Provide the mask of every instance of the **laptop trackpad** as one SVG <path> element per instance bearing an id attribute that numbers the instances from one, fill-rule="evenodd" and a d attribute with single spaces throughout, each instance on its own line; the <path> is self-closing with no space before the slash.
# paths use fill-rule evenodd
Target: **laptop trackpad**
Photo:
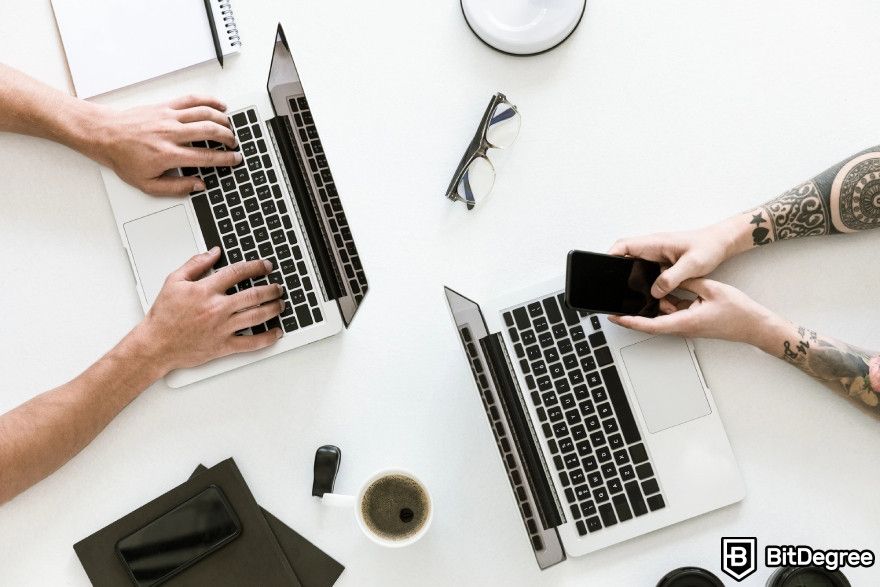
<path id="1" fill-rule="evenodd" d="M 177 269 L 192 256 L 199 252 L 184 206 L 182 204 L 123 224 L 134 262 L 137 275 L 143 289 L 148 306 L 152 305 L 165 280 L 170 273 Z"/>
<path id="2" fill-rule="evenodd" d="M 708 415 L 711 411 L 697 371 L 685 340 L 678 337 L 658 336 L 624 348 L 621 353 L 640 408 L 650 432 L 654 433 Z"/>

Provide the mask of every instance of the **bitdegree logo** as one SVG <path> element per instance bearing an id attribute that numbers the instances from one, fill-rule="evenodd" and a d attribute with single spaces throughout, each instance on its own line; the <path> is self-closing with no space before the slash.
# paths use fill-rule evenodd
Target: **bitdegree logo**
<path id="1" fill-rule="evenodd" d="M 823 567 L 830 572 L 847 567 L 872 567 L 875 562 L 875 554 L 872 550 L 844 549 L 835 549 L 823 550 L 804 545 L 766 545 L 765 550 L 765 563 L 767 567 L 794 566 L 802 567 L 807 566 L 814 566 Z"/>

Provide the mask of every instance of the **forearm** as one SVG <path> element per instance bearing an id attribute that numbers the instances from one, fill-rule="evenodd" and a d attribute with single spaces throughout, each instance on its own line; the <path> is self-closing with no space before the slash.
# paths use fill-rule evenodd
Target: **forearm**
<path id="1" fill-rule="evenodd" d="M 84 153 L 90 157 L 95 158 L 94 139 L 96 122 L 104 111 L 104 107 L 83 101 L 52 88 L 10 67 L 0 64 L 0 132 L 9 132 L 29 135 L 48 139 L 60 143 Z"/>
<path id="2" fill-rule="evenodd" d="M 821 336 L 815 332 L 774 316 L 755 329 L 755 337 L 751 342 L 769 354 L 779 357 L 797 367 L 806 373 L 828 384 L 851 399 L 872 408 L 880 416 L 880 352 L 868 351 L 829 337 Z"/>
<path id="3" fill-rule="evenodd" d="M 4 503 L 58 469 L 92 441 L 121 410 L 164 373 L 155 358 L 150 345 L 139 329 L 135 329 L 115 347 L 87 370 L 71 381 L 36 397 L 0 417 L 0 504 Z"/>
<path id="4" fill-rule="evenodd" d="M 716 233 L 730 242 L 729 256 L 778 241 L 811 236 L 856 232 L 880 227 L 880 146 L 863 151 L 839 163 L 813 178 L 789 190 L 762 205 L 727 219 L 712 227 Z"/>

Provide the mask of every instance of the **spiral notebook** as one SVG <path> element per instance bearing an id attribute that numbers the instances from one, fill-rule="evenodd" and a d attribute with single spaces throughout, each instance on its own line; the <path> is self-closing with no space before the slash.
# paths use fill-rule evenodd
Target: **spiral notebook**
<path id="1" fill-rule="evenodd" d="M 51 0 L 77 97 L 88 98 L 240 51 L 241 40 L 230 0 Z"/>

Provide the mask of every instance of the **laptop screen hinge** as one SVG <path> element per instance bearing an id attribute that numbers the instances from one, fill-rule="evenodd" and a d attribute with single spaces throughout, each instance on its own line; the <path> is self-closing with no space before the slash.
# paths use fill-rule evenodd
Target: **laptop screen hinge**
<path id="1" fill-rule="evenodd" d="M 488 335 L 479 341 L 489 364 L 489 370 L 498 392 L 499 399 L 511 428 L 513 439 L 521 456 L 529 483 L 539 508 L 540 519 L 545 529 L 554 528 L 564 523 L 562 512 L 551 483 L 548 469 L 539 448 L 539 441 L 532 426 L 519 386 L 512 375 L 513 371 L 500 335 L 497 333 Z"/>
<path id="2" fill-rule="evenodd" d="M 343 295 L 335 265 L 332 261 L 326 234 L 322 228 L 315 208 L 316 204 L 310 188 L 303 176 L 302 162 L 295 146 L 291 143 L 289 124 L 286 116 L 276 116 L 268 120 L 271 135 L 286 172 L 285 176 L 288 181 L 288 188 L 296 204 L 297 214 L 306 235 L 306 239 L 314 261 L 318 269 L 323 292 L 327 300 L 334 300 Z"/>

